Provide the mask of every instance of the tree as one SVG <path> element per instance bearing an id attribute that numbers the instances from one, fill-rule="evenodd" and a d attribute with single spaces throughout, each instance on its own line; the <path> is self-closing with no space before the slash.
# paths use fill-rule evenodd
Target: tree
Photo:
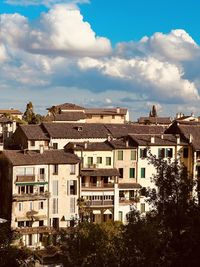
<path id="1" fill-rule="evenodd" d="M 200 261 L 199 257 L 200 251 L 200 208 L 196 201 L 194 192 L 195 188 L 195 183 L 188 173 L 186 168 L 181 164 L 179 159 L 172 161 L 163 159 L 150 155 L 149 159 L 149 163 L 154 165 L 157 173 L 151 178 L 157 188 L 147 191 L 148 201 L 151 206 L 151 211 L 146 216 L 140 215 L 134 211 L 130 214 L 129 223 L 126 227 L 124 234 L 124 240 L 126 249 L 124 253 L 127 266 L 134 262 L 133 266 L 179 266 L 200 266 Z"/>
<path id="2" fill-rule="evenodd" d="M 30 102 L 26 105 L 26 109 L 23 115 L 23 120 L 27 122 L 29 124 L 38 124 L 43 120 L 43 116 L 42 116 L 39 114 L 35 114 L 34 109 L 32 102 Z"/>

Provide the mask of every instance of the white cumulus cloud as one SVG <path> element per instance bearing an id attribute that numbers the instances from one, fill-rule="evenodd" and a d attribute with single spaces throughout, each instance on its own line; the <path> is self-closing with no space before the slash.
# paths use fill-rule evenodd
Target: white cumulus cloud
<path id="1" fill-rule="evenodd" d="M 56 5 L 46 13 L 42 13 L 40 20 L 32 26 L 26 18 L 18 14 L 6 14 L 2 15 L 2 35 L 6 43 L 7 43 L 11 46 L 26 50 L 31 53 L 65 56 L 69 55 L 78 56 L 99 56 L 106 55 L 112 51 L 110 41 L 106 38 L 96 36 L 89 23 L 83 21 L 83 19 L 79 9 L 73 6 L 65 5 Z"/>

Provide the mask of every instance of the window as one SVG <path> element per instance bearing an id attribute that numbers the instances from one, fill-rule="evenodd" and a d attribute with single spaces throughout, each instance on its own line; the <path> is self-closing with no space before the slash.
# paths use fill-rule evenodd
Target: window
<path id="1" fill-rule="evenodd" d="M 161 158 L 167 157 L 171 158 L 173 154 L 173 149 L 171 148 L 165 148 L 167 149 L 163 148 L 159 148 L 158 151 L 158 157 Z"/>
<path id="2" fill-rule="evenodd" d="M 173 149 L 171 148 L 166 148 L 166 157 L 172 158 L 173 154 Z"/>
<path id="3" fill-rule="evenodd" d="M 106 165 L 109 166 L 111 165 L 111 157 L 106 157 Z"/>
<path id="4" fill-rule="evenodd" d="M 141 203 L 140 209 L 141 213 L 144 213 L 145 211 L 145 203 Z"/>
<path id="5" fill-rule="evenodd" d="M 33 245 L 32 234 L 28 234 L 28 245 L 31 246 Z"/>
<path id="6" fill-rule="evenodd" d="M 44 193 L 44 186 L 39 186 L 39 193 Z"/>
<path id="7" fill-rule="evenodd" d="M 102 164 L 102 157 L 97 157 L 97 164 Z"/>
<path id="8" fill-rule="evenodd" d="M 120 168 L 118 169 L 119 173 L 119 178 L 123 178 L 123 168 Z"/>
<path id="9" fill-rule="evenodd" d="M 163 148 L 159 148 L 158 151 L 158 157 L 160 158 L 164 158 L 165 156 L 165 149 Z"/>
<path id="10" fill-rule="evenodd" d="M 75 174 L 76 170 L 76 165 L 70 165 L 70 174 Z"/>
<path id="11" fill-rule="evenodd" d="M 130 200 L 134 199 L 135 195 L 135 191 L 134 190 L 130 190 L 129 193 L 129 198 Z"/>
<path id="12" fill-rule="evenodd" d="M 129 178 L 135 178 L 135 168 L 130 168 L 129 173 Z"/>
<path id="13" fill-rule="evenodd" d="M 40 168 L 39 173 L 39 175 L 40 179 L 44 179 L 45 177 L 45 169 L 44 168 Z"/>
<path id="14" fill-rule="evenodd" d="M 44 221 L 43 220 L 39 220 L 39 226 L 43 226 L 44 225 Z"/>
<path id="15" fill-rule="evenodd" d="M 53 180 L 53 193 L 52 191 L 53 195 L 54 196 L 58 196 L 58 180 Z"/>
<path id="16" fill-rule="evenodd" d="M 145 168 L 141 168 L 141 178 L 145 178 Z"/>
<path id="17" fill-rule="evenodd" d="M 136 160 L 136 150 L 131 150 L 131 160 Z"/>
<path id="18" fill-rule="evenodd" d="M 58 174 L 58 164 L 54 164 L 53 167 L 53 174 L 56 175 Z"/>
<path id="19" fill-rule="evenodd" d="M 119 214 L 118 218 L 120 219 L 118 220 L 122 222 L 123 220 L 123 213 L 124 212 L 120 211 L 119 211 L 118 215 Z"/>
<path id="20" fill-rule="evenodd" d="M 53 207 L 51 208 L 53 208 L 52 212 L 53 214 L 57 214 L 58 212 L 58 198 L 53 198 L 52 202 L 53 200 Z"/>
<path id="21" fill-rule="evenodd" d="M 35 146 L 35 141 L 33 140 L 30 141 L 30 146 L 33 146 L 31 147 Z"/>
<path id="22" fill-rule="evenodd" d="M 147 156 L 147 149 L 145 148 L 141 149 L 140 150 L 140 158 L 146 158 Z"/>
<path id="23" fill-rule="evenodd" d="M 105 117 L 102 115 L 99 117 L 102 119 Z"/>
<path id="24" fill-rule="evenodd" d="M 118 158 L 117 156 L 118 160 L 123 160 L 123 150 L 119 150 L 118 153 Z"/>
<path id="25" fill-rule="evenodd" d="M 77 195 L 77 181 L 75 180 L 71 180 L 69 181 L 68 182 L 69 194 L 72 195 Z"/>
<path id="26" fill-rule="evenodd" d="M 30 202 L 29 205 L 29 209 L 32 210 L 33 210 L 33 202 Z"/>
<path id="27" fill-rule="evenodd" d="M 19 221 L 18 223 L 18 227 L 24 227 L 24 221 Z"/>
<path id="28" fill-rule="evenodd" d="M 22 211 L 23 209 L 23 203 L 21 202 L 19 202 L 18 207 L 19 211 Z"/>
<path id="29" fill-rule="evenodd" d="M 189 148 L 185 147 L 183 149 L 183 158 L 188 158 L 188 149 Z"/>
<path id="30" fill-rule="evenodd" d="M 58 149 L 58 143 L 53 143 L 53 149 Z"/>
<path id="31" fill-rule="evenodd" d="M 71 197 L 70 200 L 70 213 L 75 213 L 76 199 L 73 197 Z"/>
<path id="32" fill-rule="evenodd" d="M 39 209 L 44 209 L 44 203 L 45 202 L 41 201 L 39 203 Z"/>
<path id="33" fill-rule="evenodd" d="M 21 167 L 20 169 L 20 166 L 17 170 L 17 175 L 30 176 L 28 175 L 33 176 L 34 174 L 34 168 L 32 167 L 23 167 L 25 168 Z"/>
<path id="34" fill-rule="evenodd" d="M 112 115 L 112 119 L 115 119 L 115 115 Z"/>
<path id="35" fill-rule="evenodd" d="M 88 157 L 88 166 L 89 166 L 93 165 L 93 157 Z"/>

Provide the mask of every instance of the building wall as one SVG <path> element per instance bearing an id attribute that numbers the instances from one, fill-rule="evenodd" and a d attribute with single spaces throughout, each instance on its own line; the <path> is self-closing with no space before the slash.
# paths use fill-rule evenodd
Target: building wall
<path id="1" fill-rule="evenodd" d="M 125 123 L 126 119 L 125 121 L 125 115 L 112 115 L 114 116 L 110 115 L 90 115 L 92 116 L 87 116 L 86 121 L 86 123 L 118 123 L 122 124 Z"/>

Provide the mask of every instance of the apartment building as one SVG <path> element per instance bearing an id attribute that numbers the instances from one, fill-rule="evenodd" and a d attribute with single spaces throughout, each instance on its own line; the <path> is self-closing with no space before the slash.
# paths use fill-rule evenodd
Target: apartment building
<path id="1" fill-rule="evenodd" d="M 116 219 L 116 215 L 118 203 L 118 181 L 119 173 L 117 169 L 113 167 L 114 163 L 113 153 L 113 149 L 106 140 L 105 142 L 86 142 L 82 143 L 72 142 L 68 143 L 65 147 L 66 150 L 76 154 L 81 160 L 80 181 L 80 195 L 82 199 L 82 204 L 85 212 L 93 222 L 103 222 Z"/>
<path id="2" fill-rule="evenodd" d="M 63 150 L 46 150 L 41 146 L 40 151 L 16 150 L 6 150 L 1 153 L 0 158 L 0 198 L 1 202 L 0 211 L 1 216 L 11 222 L 11 228 L 20 234 L 19 244 L 31 247 L 42 247 L 45 240 L 59 228 L 65 227 L 69 226 L 73 218 L 77 217 L 78 213 L 77 201 L 79 194 L 79 158 L 73 154 L 67 153 Z"/>
<path id="3" fill-rule="evenodd" d="M 67 122 L 100 123 L 113 123 L 122 124 L 129 121 L 129 113 L 127 109 L 118 107 L 116 108 L 85 108 L 74 104 L 68 103 L 64 103 L 64 104 L 53 106 L 47 109 L 48 111 L 49 118 L 54 122 Z"/>

